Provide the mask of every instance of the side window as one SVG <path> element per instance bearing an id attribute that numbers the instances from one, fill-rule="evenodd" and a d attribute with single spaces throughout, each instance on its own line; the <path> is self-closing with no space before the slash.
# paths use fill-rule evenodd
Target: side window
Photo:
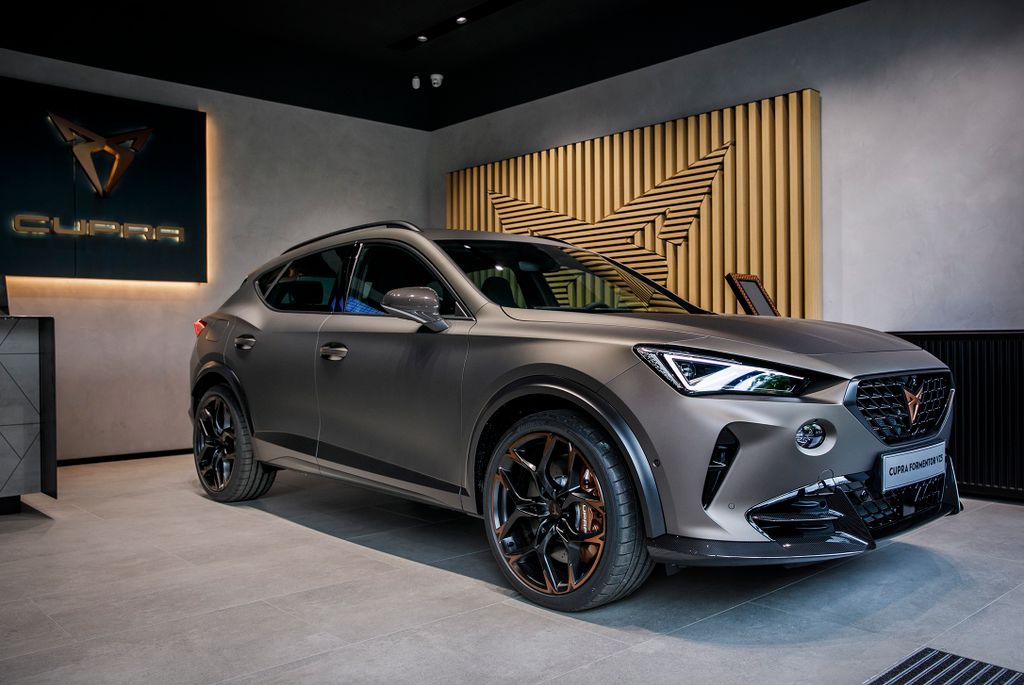
<path id="1" fill-rule="evenodd" d="M 278 275 L 284 267 L 280 265 L 267 272 L 259 277 L 256 282 L 258 291 L 262 296 L 266 297 L 270 288 L 274 283 Z"/>
<path id="2" fill-rule="evenodd" d="M 272 308 L 288 311 L 317 312 L 328 312 L 336 310 L 339 293 L 339 279 L 346 274 L 348 261 L 352 251 L 352 246 L 344 246 L 299 258 L 286 265 L 276 284 L 264 298 Z"/>
<path id="3" fill-rule="evenodd" d="M 385 294 L 393 289 L 405 287 L 430 287 L 438 293 L 441 316 L 458 315 L 455 297 L 442 283 L 440 279 L 423 261 L 407 250 L 392 245 L 371 243 L 363 246 L 351 280 L 351 286 L 345 301 L 344 311 L 348 313 L 373 314 L 384 315 L 381 302 Z"/>

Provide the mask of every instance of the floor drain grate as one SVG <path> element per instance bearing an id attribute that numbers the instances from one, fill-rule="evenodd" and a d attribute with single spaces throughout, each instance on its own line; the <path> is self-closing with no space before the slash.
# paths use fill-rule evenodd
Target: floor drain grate
<path id="1" fill-rule="evenodd" d="M 865 683 L 865 685 L 1024 685 L 1024 673 L 979 661 L 932 649 L 924 648 L 884 673 Z"/>

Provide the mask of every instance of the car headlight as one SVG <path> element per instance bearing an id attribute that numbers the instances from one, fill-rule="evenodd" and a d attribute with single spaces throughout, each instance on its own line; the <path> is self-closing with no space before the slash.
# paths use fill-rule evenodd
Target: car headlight
<path id="1" fill-rule="evenodd" d="M 807 378 L 739 361 L 710 357 L 676 349 L 645 346 L 638 346 L 634 349 L 638 356 L 671 385 L 681 392 L 694 395 L 714 393 L 743 393 L 782 396 L 793 396 L 805 385 Z"/>

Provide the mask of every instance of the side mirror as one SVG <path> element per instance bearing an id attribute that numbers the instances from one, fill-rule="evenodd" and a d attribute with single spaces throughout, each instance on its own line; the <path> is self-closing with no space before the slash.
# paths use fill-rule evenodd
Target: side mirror
<path id="1" fill-rule="evenodd" d="M 384 295 L 381 306 L 389 314 L 419 323 L 434 332 L 443 332 L 450 327 L 439 314 L 440 304 L 437 294 L 433 289 L 425 287 L 407 287 L 390 290 Z"/>

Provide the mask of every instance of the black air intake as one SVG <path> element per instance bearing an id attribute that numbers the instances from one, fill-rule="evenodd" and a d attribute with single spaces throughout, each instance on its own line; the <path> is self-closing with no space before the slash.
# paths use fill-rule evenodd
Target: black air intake
<path id="1" fill-rule="evenodd" d="M 702 493 L 702 504 L 705 509 L 710 505 L 722 484 L 728 471 L 734 460 L 739 448 L 739 443 L 736 437 L 728 428 L 723 428 L 719 435 L 711 455 Z"/>

